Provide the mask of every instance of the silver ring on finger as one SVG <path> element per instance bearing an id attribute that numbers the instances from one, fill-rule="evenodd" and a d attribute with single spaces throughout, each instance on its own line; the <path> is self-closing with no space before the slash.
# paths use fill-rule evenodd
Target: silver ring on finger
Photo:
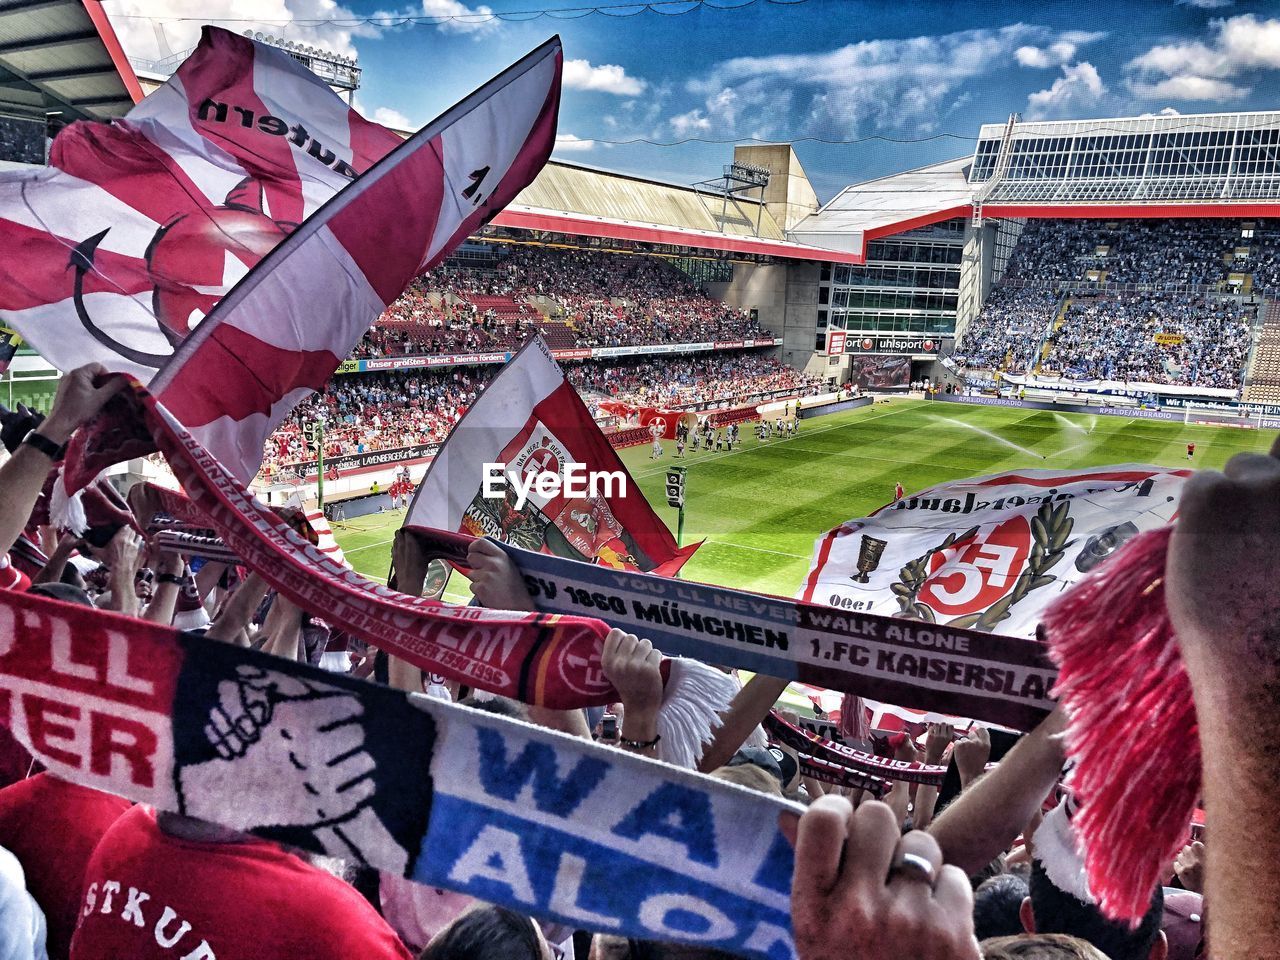
<path id="1" fill-rule="evenodd" d="M 937 883 L 937 872 L 929 859 L 921 855 L 908 852 L 899 853 L 890 871 L 891 878 L 900 876 L 905 879 L 921 882 L 932 888 Z"/>

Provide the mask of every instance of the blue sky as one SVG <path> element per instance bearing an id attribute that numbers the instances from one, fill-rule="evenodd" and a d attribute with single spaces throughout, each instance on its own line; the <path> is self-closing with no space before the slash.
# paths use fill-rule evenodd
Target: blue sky
<path id="1" fill-rule="evenodd" d="M 356 103 L 367 116 L 419 126 L 555 32 L 562 36 L 567 60 L 558 157 L 683 183 L 713 177 L 732 154 L 732 144 L 692 142 L 667 147 L 609 141 L 761 138 L 791 141 L 823 201 L 845 184 L 970 153 L 979 125 L 1019 112 L 1026 118 L 1080 118 L 1148 113 L 1280 109 L 1280 4 L 1255 0 L 1126 0 L 1023 3 L 817 0 L 786 4 L 758 0 L 733 11 L 692 4 L 662 6 L 669 15 L 632 8 L 568 19 L 482 20 L 483 14 L 585 6 L 592 0 L 399 0 L 236 0 L 104 0 L 129 54 L 152 58 L 192 46 L 202 18 L 223 18 L 230 29 L 250 28 L 358 55 L 364 72 Z M 460 16 L 453 22 L 386 28 L 366 24 L 282 25 L 289 19 L 368 17 L 387 14 Z M 960 135 L 916 142 L 820 143 L 799 138 L 917 140 L 943 134 Z"/>

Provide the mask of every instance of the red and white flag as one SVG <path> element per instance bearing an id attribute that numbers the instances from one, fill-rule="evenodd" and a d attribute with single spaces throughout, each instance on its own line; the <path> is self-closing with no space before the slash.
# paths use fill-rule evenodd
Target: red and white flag
<path id="1" fill-rule="evenodd" d="M 66 370 L 92 360 L 148 383 L 192 330 L 239 280 L 267 253 L 330 198 L 403 141 L 396 134 L 359 116 L 319 78 L 283 51 L 217 28 L 206 27 L 199 46 L 166 83 L 114 123 L 77 122 L 55 138 L 47 168 L 0 173 L 0 236 L 7 254 L 0 261 L 0 322 L 17 330 L 54 366 Z"/>
<path id="2" fill-rule="evenodd" d="M 1182 488 L 1192 471 L 1140 465 L 1121 465 L 1070 471 L 1028 470 L 951 482 L 899 499 L 867 517 L 842 524 L 816 541 L 814 565 L 802 588 L 800 599 L 845 609 L 887 615 L 1034 639 L 1041 615 L 1048 603 L 1140 532 L 1168 524 L 1175 516 Z"/>
<path id="3" fill-rule="evenodd" d="M 372 323 L 418 274 L 431 267 L 506 205 L 541 169 L 554 146 L 562 57 L 559 39 L 550 40 L 349 181 L 350 166 L 323 137 L 338 136 L 308 118 L 296 122 L 319 79 L 298 76 L 301 68 L 285 54 L 212 29 L 205 41 L 249 44 L 242 56 L 211 56 L 208 69 L 219 71 L 220 100 L 191 100 L 179 123 L 160 105 L 169 153 L 161 162 L 157 143 L 126 127 L 124 133 L 146 141 L 114 161 L 102 150 L 93 161 L 116 172 L 96 171 L 101 185 L 79 196 L 78 208 L 109 206 L 137 170 L 171 190 L 190 193 L 194 188 L 179 177 L 191 166 L 235 167 L 223 147 L 242 138 L 255 138 L 239 160 L 252 165 L 254 187 L 236 187 L 229 204 L 255 221 L 244 244 L 234 224 L 208 226 L 237 249 L 218 253 L 225 265 L 209 283 L 182 288 L 177 320 L 190 326 L 189 295 L 212 291 L 215 301 L 194 331 L 173 330 L 154 306 L 170 288 L 156 280 L 145 256 L 126 265 L 102 248 L 115 226 L 79 245 L 66 272 L 77 277 L 71 297 L 45 306 L 52 324 L 89 328 L 78 314 L 86 283 L 136 305 L 111 341 L 116 346 L 136 325 L 158 330 L 169 352 L 131 356 L 113 349 L 109 368 L 143 375 L 159 402 L 240 481 L 249 482 L 260 465 L 264 441 L 298 402 L 324 382 Z M 44 232 L 58 244 L 83 212 L 58 205 L 62 191 L 56 188 L 39 202 L 60 211 L 67 227 Z M 375 144 L 371 131 L 344 113 L 347 146 Z M 246 244 L 260 261 L 236 280 L 230 292 L 216 285 L 246 262 L 238 256 Z M 31 263 L 11 275 L 16 287 L 55 272 L 47 264 Z M 281 236 L 266 242 L 259 227 L 265 218 L 278 218 Z M 163 245 L 169 233 L 144 232 L 149 246 Z M 65 367 L 98 358 L 90 351 L 62 361 Z M 210 150 L 198 158 L 190 148 L 200 139 Z M 27 183 L 17 192 L 24 198 L 41 191 Z M 197 211 L 202 231 L 213 217 Z M 203 116 L 204 127 L 195 134 L 189 128 Z M 0 194 L 0 217 L 11 209 Z M 121 292 L 121 278 L 136 285 Z"/>
<path id="4" fill-rule="evenodd" d="M 697 547 L 680 547 L 649 504 L 540 337 L 535 337 L 501 370 L 457 424 L 427 471 L 407 512 L 404 526 L 460 532 L 494 539 L 541 552 L 616 568 L 674 575 Z M 486 465 L 504 464 L 505 478 L 485 488 Z M 592 493 L 591 476 L 613 475 L 614 480 L 600 482 Z M 534 482 L 542 476 L 549 481 L 540 491 Z M 573 476 L 580 477 L 579 490 L 568 483 Z M 520 483 L 526 484 L 527 496 L 521 496 Z"/>

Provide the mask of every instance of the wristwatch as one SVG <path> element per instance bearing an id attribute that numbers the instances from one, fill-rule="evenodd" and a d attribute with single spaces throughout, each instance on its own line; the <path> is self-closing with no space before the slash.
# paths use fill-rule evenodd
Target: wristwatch
<path id="1" fill-rule="evenodd" d="M 32 447 L 44 454 L 56 462 L 62 460 L 65 456 L 67 448 L 66 442 L 60 445 L 33 429 L 24 438 L 23 443 Z"/>

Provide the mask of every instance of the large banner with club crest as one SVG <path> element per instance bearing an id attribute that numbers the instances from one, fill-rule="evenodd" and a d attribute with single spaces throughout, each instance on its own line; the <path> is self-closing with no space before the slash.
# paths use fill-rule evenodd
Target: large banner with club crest
<path id="1" fill-rule="evenodd" d="M 1072 471 L 1026 470 L 947 483 L 901 499 L 864 518 L 848 521 L 825 534 L 816 542 L 814 563 L 803 587 L 802 600 L 853 610 L 1032 638 L 1045 605 L 1139 533 L 1168 523 L 1174 518 L 1182 488 L 1193 471 L 1140 465 L 1123 465 Z"/>

